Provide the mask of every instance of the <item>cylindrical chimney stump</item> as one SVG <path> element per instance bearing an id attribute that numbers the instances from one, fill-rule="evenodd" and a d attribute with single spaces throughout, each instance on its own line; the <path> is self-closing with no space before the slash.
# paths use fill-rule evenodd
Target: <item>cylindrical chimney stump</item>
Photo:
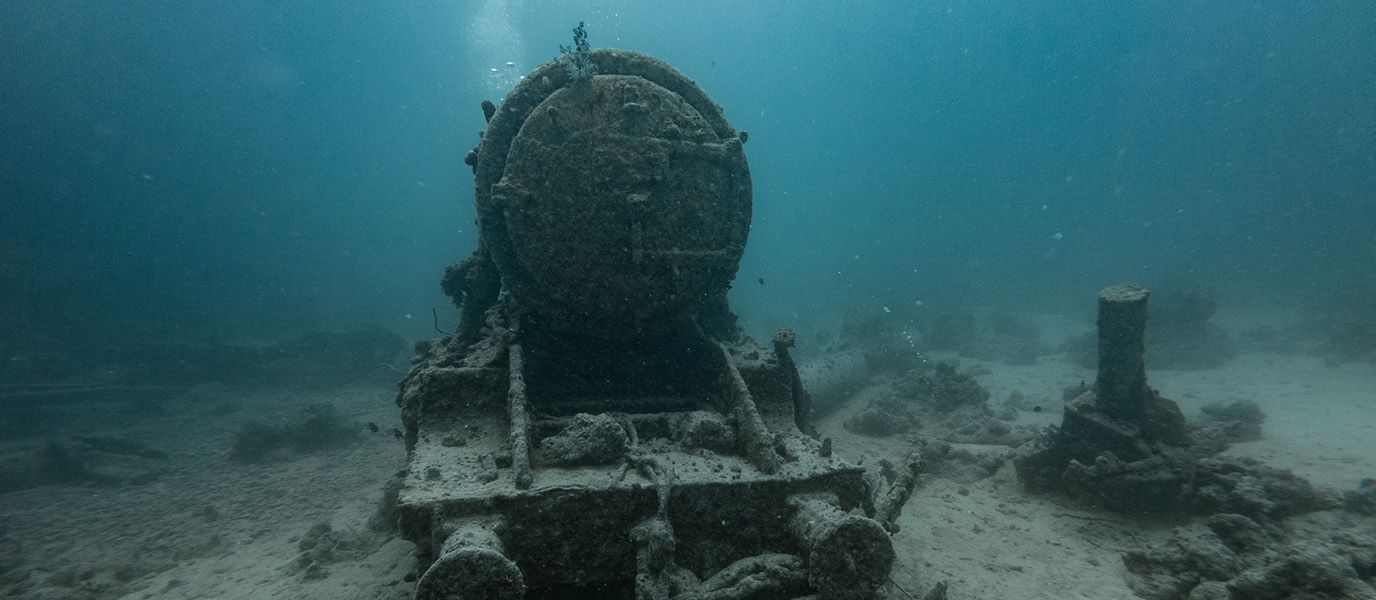
<path id="1" fill-rule="evenodd" d="M 1149 291 L 1137 284 L 1121 284 L 1106 288 L 1099 293 L 1098 340 L 1098 365 L 1096 403 L 1100 411 L 1113 417 L 1135 421 L 1141 416 L 1150 394 L 1147 384 L 1144 356 Z"/>

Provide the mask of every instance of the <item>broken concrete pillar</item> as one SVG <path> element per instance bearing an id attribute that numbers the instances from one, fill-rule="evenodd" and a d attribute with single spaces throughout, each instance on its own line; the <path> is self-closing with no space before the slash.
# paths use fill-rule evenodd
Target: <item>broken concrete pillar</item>
<path id="1" fill-rule="evenodd" d="M 1115 460 L 1130 463 L 1161 454 L 1160 445 L 1183 446 L 1192 443 L 1184 416 L 1174 402 L 1161 396 L 1147 385 L 1144 357 L 1148 291 L 1137 284 L 1121 284 L 1104 289 L 1099 295 L 1098 378 L 1093 388 L 1066 404 L 1062 425 L 1043 447 L 1015 459 L 1019 477 L 1031 491 L 1046 491 L 1064 488 L 1063 474 L 1072 460 L 1087 466 L 1106 453 L 1111 453 Z"/>
<path id="2" fill-rule="evenodd" d="M 1121 284 L 1106 288 L 1099 293 L 1098 340 L 1098 366 L 1096 404 L 1100 411 L 1113 417 L 1135 421 L 1140 417 L 1149 398 L 1150 391 L 1147 385 L 1144 356 L 1145 350 L 1145 333 L 1149 291 L 1137 284 Z"/>
<path id="3" fill-rule="evenodd" d="M 482 519 L 472 519 L 461 522 L 444 542 L 439 558 L 428 568 L 417 584 L 415 600 L 491 599 L 498 600 L 518 600 L 525 595 L 524 579 L 517 565 L 503 554 L 503 545 L 494 531 L 498 522 Z"/>

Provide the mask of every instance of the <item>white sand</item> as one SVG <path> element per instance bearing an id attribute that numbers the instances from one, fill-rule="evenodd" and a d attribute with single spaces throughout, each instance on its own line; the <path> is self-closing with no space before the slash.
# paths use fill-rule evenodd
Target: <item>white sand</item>
<path id="1" fill-rule="evenodd" d="M 1134 598 L 1124 579 L 1121 553 L 1147 539 L 1160 539 L 1177 523 L 1158 520 L 1132 520 L 1110 513 L 1084 511 L 1056 497 L 1028 495 L 1021 490 L 1010 462 L 993 478 L 963 486 L 947 480 L 932 481 L 914 495 L 898 524 L 903 528 L 894 538 L 900 557 L 892 575 L 897 587 L 918 599 L 938 582 L 947 580 L 951 599 L 1024 598 Z M 1228 453 L 1258 458 L 1275 467 L 1289 469 L 1317 484 L 1343 489 L 1356 488 L 1363 477 L 1376 477 L 1376 364 L 1352 363 L 1329 366 L 1324 359 L 1247 353 L 1219 369 L 1204 371 L 1149 371 L 1149 383 L 1165 396 L 1177 400 L 1188 419 L 1198 417 L 1200 407 L 1211 402 L 1256 401 L 1268 415 L 1262 440 L 1234 445 Z M 998 404 L 1017 389 L 1036 405 L 1060 407 L 1063 388 L 1094 379 L 1094 372 L 1055 357 L 1042 357 L 1037 365 L 1015 366 L 964 359 L 961 368 L 990 371 L 976 379 L 991 392 L 991 403 Z M 824 435 L 833 436 L 837 453 L 898 460 L 907 451 L 902 441 L 857 437 L 840 426 L 845 418 L 865 401 L 862 393 L 843 410 L 818 423 Z M 1020 413 L 1020 423 L 1052 424 L 1060 422 L 1060 410 Z M 983 447 L 984 452 L 1003 453 L 1003 448 Z M 892 597 L 907 597 L 897 589 Z"/>
<path id="2" fill-rule="evenodd" d="M 387 478 L 404 464 L 403 447 L 389 432 L 398 419 L 391 386 L 377 385 L 328 392 L 237 393 L 209 388 L 193 390 L 171 402 L 164 417 L 99 433 L 128 435 L 172 454 L 172 471 L 151 484 L 118 488 L 51 486 L 0 496 L 7 555 L 17 554 L 34 581 L 0 588 L 0 596 L 75 598 L 313 598 L 326 599 L 409 598 L 414 585 L 401 580 L 414 566 L 410 543 L 368 532 L 366 525 Z M 1081 510 L 1058 499 L 1024 495 L 1009 463 L 996 476 L 969 484 L 933 479 L 918 490 L 900 520 L 891 598 L 921 597 L 939 580 L 950 583 L 950 598 L 1129 598 L 1120 551 L 1161 535 L 1172 523 L 1135 521 L 1117 515 Z M 1220 369 L 1190 372 L 1150 371 L 1150 384 L 1192 416 L 1205 403 L 1252 399 L 1266 410 L 1265 438 L 1229 450 L 1287 468 L 1319 484 L 1351 489 L 1364 477 L 1376 477 L 1376 437 L 1372 428 L 1376 405 L 1376 364 L 1329 365 L 1316 358 L 1247 353 Z M 224 459 L 239 424 L 249 418 L 287 421 L 309 403 L 331 401 L 347 417 L 383 426 L 356 446 L 285 463 L 238 466 Z M 1055 357 L 1042 357 L 1037 365 L 1017 366 L 963 360 L 962 369 L 982 364 L 990 373 L 978 377 L 997 405 L 1015 389 L 1049 410 L 1020 414 L 1021 423 L 1058 423 L 1062 388 L 1093 378 L 1093 373 Z M 845 410 L 818 423 L 840 454 L 871 464 L 881 458 L 899 459 L 907 453 L 902 440 L 855 437 L 840 426 Z M 323 579 L 309 580 L 296 565 L 299 537 L 320 522 L 328 522 L 344 543 Z M 214 411 L 226 401 L 239 407 L 227 416 Z M 1003 453 L 1007 448 L 967 446 L 978 452 Z M 863 393 L 847 410 L 863 405 Z"/>

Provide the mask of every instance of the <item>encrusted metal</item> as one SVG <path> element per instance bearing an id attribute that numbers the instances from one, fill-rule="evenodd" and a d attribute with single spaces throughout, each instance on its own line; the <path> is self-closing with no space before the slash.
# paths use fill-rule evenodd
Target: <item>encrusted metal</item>
<path id="1" fill-rule="evenodd" d="M 468 161 L 474 166 L 480 245 L 470 258 L 446 271 L 443 287 L 464 310 L 456 335 L 420 344 L 399 396 L 410 466 L 399 500 L 401 533 L 419 545 L 428 567 L 418 584 L 417 597 L 640 598 L 790 598 L 818 594 L 824 598 L 869 597 L 886 578 L 894 555 L 884 524 L 874 520 L 874 496 L 860 467 L 846 462 L 813 433 L 809 400 L 788 352 L 794 335 L 782 330 L 769 350 L 741 332 L 726 300 L 750 227 L 751 187 L 742 141 L 718 108 L 691 80 L 661 61 L 632 51 L 580 49 L 578 58 L 566 56 L 536 68 L 497 106 L 483 105 L 490 124 Z"/>

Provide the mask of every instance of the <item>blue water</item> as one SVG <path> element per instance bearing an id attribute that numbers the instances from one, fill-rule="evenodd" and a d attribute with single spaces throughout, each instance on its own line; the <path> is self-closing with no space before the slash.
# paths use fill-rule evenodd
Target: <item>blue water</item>
<path id="1" fill-rule="evenodd" d="M 236 335 L 377 323 L 411 337 L 434 337 L 431 309 L 448 330 L 458 315 L 437 287 L 441 270 L 476 246 L 471 172 L 461 161 L 483 127 L 480 100 L 499 100 L 519 76 L 572 43 L 571 28 L 585 20 L 592 46 L 638 50 L 664 59 L 694 78 L 745 131 L 755 190 L 752 237 L 731 301 L 753 333 L 861 305 L 983 306 L 1065 312 L 1090 310 L 1096 290 L 1115 283 L 1208 288 L 1228 307 L 1374 311 L 1376 294 L 1376 4 L 1368 2 L 912 2 L 722 1 L 230 2 L 7 0 L 0 13 L 0 339 Z"/>

